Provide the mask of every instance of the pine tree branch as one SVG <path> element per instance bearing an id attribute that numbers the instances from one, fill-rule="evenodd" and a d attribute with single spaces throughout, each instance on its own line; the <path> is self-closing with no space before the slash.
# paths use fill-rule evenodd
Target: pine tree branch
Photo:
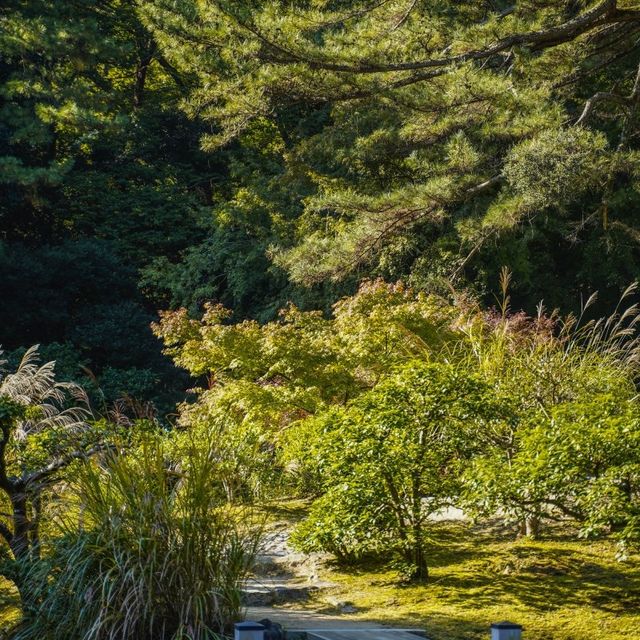
<path id="1" fill-rule="evenodd" d="M 622 10 L 617 8 L 617 0 L 604 0 L 592 9 L 555 27 L 507 36 L 484 48 L 471 50 L 452 56 L 425 59 L 417 61 L 382 64 L 362 61 L 350 64 L 325 61 L 293 51 L 267 37 L 254 26 L 240 21 L 236 18 L 237 23 L 255 36 L 270 50 L 278 53 L 280 57 L 271 56 L 266 52 L 258 55 L 269 62 L 282 64 L 295 63 L 304 63 L 313 69 L 360 74 L 364 74 L 449 68 L 468 61 L 485 59 L 518 46 L 527 46 L 537 50 L 549 48 L 571 41 L 599 26 L 627 22 L 640 22 L 640 10 Z"/>
<path id="2" fill-rule="evenodd" d="M 181 89 L 185 88 L 185 83 L 181 76 L 179 72 L 165 57 L 165 56 L 160 53 L 157 54 L 155 59 L 173 80 L 176 85 Z"/>
<path id="3" fill-rule="evenodd" d="M 496 186 L 502 182 L 503 182 L 504 178 L 501 174 L 497 174 L 483 182 L 473 186 L 467 189 L 465 193 L 466 198 L 473 197 Z"/>
<path id="4" fill-rule="evenodd" d="M 391 32 L 395 31 L 402 27 L 409 17 L 412 12 L 415 8 L 417 4 L 418 0 L 412 0 L 409 4 L 407 8 L 393 26 L 390 31 Z"/>
<path id="5" fill-rule="evenodd" d="M 485 233 L 480 238 L 465 257 L 461 263 L 454 272 L 451 277 L 451 281 L 455 282 L 466 266 L 477 252 L 480 250 L 488 238 L 489 238 L 495 233 L 493 230 L 489 230 L 489 232 Z"/>
<path id="6" fill-rule="evenodd" d="M 628 98 L 613 93 L 605 92 L 598 92 L 589 98 L 586 102 L 581 115 L 574 125 L 579 126 L 583 124 L 591 117 L 598 103 L 605 102 L 614 102 L 620 105 L 626 109 L 629 107 Z"/>
<path id="7" fill-rule="evenodd" d="M 363 244 L 350 264 L 352 268 L 367 258 L 385 238 L 393 234 L 396 229 L 421 220 L 434 211 L 437 205 L 444 206 L 452 203 L 438 202 L 434 201 L 430 206 L 393 212 L 390 207 L 385 211 L 379 211 L 375 213 L 395 214 L 390 222 L 383 227 L 374 237 Z M 504 177 L 499 173 L 490 178 L 463 191 L 451 202 L 463 202 L 493 188 L 504 181 Z M 484 242 L 491 234 L 491 232 L 481 239 L 454 274 L 454 279 L 471 258 L 481 247 Z"/>

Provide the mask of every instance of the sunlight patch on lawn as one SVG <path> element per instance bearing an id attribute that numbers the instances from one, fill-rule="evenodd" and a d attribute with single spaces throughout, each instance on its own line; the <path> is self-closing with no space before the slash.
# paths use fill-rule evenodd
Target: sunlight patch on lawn
<path id="1" fill-rule="evenodd" d="M 614 545 L 609 541 L 585 541 L 554 531 L 554 536 L 533 541 L 527 539 L 515 540 L 512 534 L 501 529 L 446 522 L 434 526 L 430 557 L 430 581 L 425 584 L 403 583 L 396 572 L 375 560 L 359 566 L 342 566 L 327 562 L 319 573 L 320 580 L 336 583 L 336 588 L 320 592 L 315 600 L 295 605 L 328 613 L 338 613 L 334 602 L 348 603 L 357 609 L 349 618 L 372 621 L 399 626 L 424 628 L 433 640 L 486 640 L 490 623 L 507 619 L 525 626 L 527 640 L 637 640 L 640 636 L 640 557 L 636 555 L 625 563 L 616 562 Z"/>

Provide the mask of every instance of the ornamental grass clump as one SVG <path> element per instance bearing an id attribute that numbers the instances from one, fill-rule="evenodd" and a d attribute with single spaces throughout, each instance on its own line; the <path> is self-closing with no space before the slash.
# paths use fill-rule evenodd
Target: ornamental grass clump
<path id="1" fill-rule="evenodd" d="M 43 583 L 43 596 L 38 610 L 24 622 L 16 639 L 57 638 L 85 640 L 147 639 L 162 640 L 205 640 L 222 637 L 239 618 L 241 610 L 240 585 L 251 566 L 258 540 L 258 530 L 236 511 L 220 501 L 214 476 L 216 472 L 207 450 L 193 449 L 180 465 L 169 464 L 166 447 L 155 442 L 146 445 L 138 454 L 111 458 L 104 466 L 88 465 L 81 471 L 77 482 L 78 516 L 81 525 L 73 530 L 66 524 L 66 533 L 54 548 L 45 577 L 34 575 L 33 580 Z"/>

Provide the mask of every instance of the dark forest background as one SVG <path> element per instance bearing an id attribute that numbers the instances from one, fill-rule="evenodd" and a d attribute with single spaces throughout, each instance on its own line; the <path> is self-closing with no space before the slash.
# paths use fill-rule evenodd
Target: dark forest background
<path id="1" fill-rule="evenodd" d="M 298 87 L 286 88 L 287 61 L 257 76 L 275 58 L 267 42 L 261 55 L 241 28 L 252 21 L 247 3 L 219 3 L 229 23 L 218 27 L 189 3 L 68 0 L 7 0 L 0 9 L 0 343 L 14 361 L 28 345 L 39 343 L 44 357 L 57 360 L 60 376 L 80 380 L 105 405 L 122 396 L 153 402 L 164 416 L 190 383 L 163 354 L 149 327 L 159 310 L 186 307 L 196 316 L 206 300 L 218 301 L 234 310 L 234 319 L 272 320 L 286 303 L 328 310 L 339 297 L 353 293 L 362 278 L 381 277 L 439 293 L 468 288 L 487 305 L 494 305 L 501 266 L 512 271 L 511 304 L 532 314 L 541 299 L 547 307 L 574 312 L 592 291 L 600 291 L 600 309 L 609 309 L 625 287 L 640 276 L 635 115 L 605 101 L 581 134 L 568 134 L 592 94 L 605 90 L 631 96 L 638 55 L 636 22 L 624 25 L 610 38 L 563 49 L 563 57 L 530 64 L 514 81 L 532 92 L 517 105 L 504 105 L 497 89 L 478 76 L 476 89 L 503 114 L 503 120 L 472 112 L 467 94 L 464 110 L 443 84 L 431 88 L 421 103 L 417 84 L 393 92 L 372 84 L 362 99 L 345 100 L 328 77 L 301 70 Z M 511 195 L 504 188 L 461 200 L 445 185 L 438 215 L 405 215 L 427 209 L 418 187 L 435 176 L 468 176 L 473 170 L 484 180 L 496 173 L 507 177 Z M 273 88 L 267 109 L 247 93 L 254 112 L 235 130 L 225 119 L 249 82 Z M 473 24 L 483 3 L 461 3 L 451 21 Z M 552 3 L 538 15 L 565 13 L 568 20 L 578 3 Z M 370 216 L 391 209 L 403 223 L 382 227 Z M 220 44 L 202 45 L 217 29 L 228 29 Z M 538 142 L 515 155 L 507 151 L 534 139 Z M 283 22 L 283 43 L 297 25 Z M 444 8 L 439 28 L 446 32 L 448 18 Z M 347 61 L 353 51 L 333 53 Z M 381 234 L 373 243 L 366 228 Z M 585 166 L 594 174 L 583 181 Z"/>

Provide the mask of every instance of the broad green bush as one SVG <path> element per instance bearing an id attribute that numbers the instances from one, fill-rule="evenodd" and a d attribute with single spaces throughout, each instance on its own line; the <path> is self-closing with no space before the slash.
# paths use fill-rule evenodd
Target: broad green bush
<path id="1" fill-rule="evenodd" d="M 329 551 L 343 558 L 351 558 L 371 552 L 395 550 L 400 552 L 403 561 L 411 566 L 414 577 L 426 578 L 428 573 L 428 516 L 451 503 L 460 490 L 461 467 L 474 452 L 477 434 L 505 418 L 505 409 L 491 397 L 490 388 L 473 374 L 447 363 L 410 361 L 385 378 L 372 390 L 360 396 L 341 413 L 335 412 L 333 425 L 316 421 L 320 428 L 313 446 L 326 477 L 327 492 L 313 505 L 308 519 L 298 527 L 293 539 L 301 549 Z"/>
<path id="2" fill-rule="evenodd" d="M 587 322 L 571 317 L 549 317 L 527 318 L 521 314 L 504 314 L 481 331 L 471 334 L 468 366 L 476 368 L 495 392 L 511 406 L 512 417 L 500 430 L 484 434 L 482 452 L 471 461 L 464 474 L 462 500 L 469 511 L 481 515 L 500 513 L 507 519 L 519 523 L 522 533 L 533 537 L 541 533 L 545 523 L 560 519 L 574 521 L 584 535 L 615 533 L 623 548 L 640 541 L 637 524 L 639 509 L 640 417 L 637 393 L 639 344 L 637 335 L 638 309 L 633 306 L 600 320 Z"/>
<path id="3" fill-rule="evenodd" d="M 485 310 L 463 295 L 448 299 L 377 281 L 363 283 L 358 293 L 335 304 L 332 317 L 289 307 L 279 320 L 263 325 L 250 321 L 229 325 L 229 312 L 211 305 L 201 320 L 190 319 L 185 311 L 164 314 L 155 329 L 176 362 L 194 375 L 208 375 L 210 388 L 198 390 L 196 402 L 181 406 L 179 425 L 188 436 L 215 442 L 221 495 L 236 503 L 289 491 L 313 500 L 309 518 L 297 527 L 292 540 L 304 551 L 328 551 L 349 562 L 372 553 L 395 554 L 418 575 L 426 575 L 428 549 L 427 520 L 440 507 L 455 503 L 472 516 L 499 516 L 528 536 L 540 534 L 548 523 L 559 518 L 577 525 L 583 535 L 614 534 L 626 547 L 638 541 L 638 401 L 636 397 L 640 343 L 636 330 L 640 317 L 636 306 L 624 311 L 624 301 L 611 317 L 587 322 L 589 302 L 580 318 L 542 311 L 535 317 L 509 312 L 509 273 L 503 270 L 501 309 Z"/>
<path id="4" fill-rule="evenodd" d="M 380 487 L 376 484 L 370 484 L 370 478 L 362 476 L 360 483 L 357 478 L 330 487 L 324 494 L 314 501 L 306 518 L 299 523 L 292 533 L 290 540 L 294 547 L 305 553 L 324 552 L 332 554 L 342 563 L 355 563 L 368 555 L 387 554 L 394 551 L 400 551 L 390 510 L 386 509 L 371 510 L 366 505 L 380 505 Z"/>
<path id="5" fill-rule="evenodd" d="M 191 319 L 185 310 L 163 313 L 155 331 L 176 363 L 194 376 L 208 376 L 209 388 L 197 390 L 196 402 L 180 405 L 179 427 L 218 444 L 218 458 L 225 467 L 224 490 L 230 500 L 263 499 L 283 490 L 318 491 L 318 478 L 301 459 L 309 457 L 301 451 L 287 451 L 297 444 L 286 435 L 289 427 L 310 416 L 322 416 L 333 407 L 340 407 L 372 388 L 397 365 L 427 353 L 437 353 L 464 338 L 458 324 L 467 311 L 464 305 L 456 306 L 442 298 L 414 292 L 401 284 L 393 285 L 377 281 L 362 283 L 357 294 L 335 303 L 332 318 L 326 318 L 318 311 L 305 312 L 289 306 L 278 320 L 261 325 L 249 320 L 234 324 L 229 322 L 231 312 L 217 305 L 207 305 L 202 320 Z"/>
<path id="6" fill-rule="evenodd" d="M 102 465 L 87 464 L 79 475 L 75 488 L 78 526 L 66 525 L 65 534 L 55 543 L 45 569 L 42 564 L 32 572 L 31 579 L 41 584 L 43 595 L 38 610 L 26 618 L 15 640 L 64 638 L 68 640 L 114 640 L 146 638 L 161 640 L 205 640 L 222 637 L 241 616 L 240 585 L 250 568 L 258 537 L 258 530 L 221 500 L 213 478 L 217 472 L 206 448 L 192 447 L 180 465 L 170 465 L 166 445 L 152 440 L 135 453 L 111 458 Z"/>

